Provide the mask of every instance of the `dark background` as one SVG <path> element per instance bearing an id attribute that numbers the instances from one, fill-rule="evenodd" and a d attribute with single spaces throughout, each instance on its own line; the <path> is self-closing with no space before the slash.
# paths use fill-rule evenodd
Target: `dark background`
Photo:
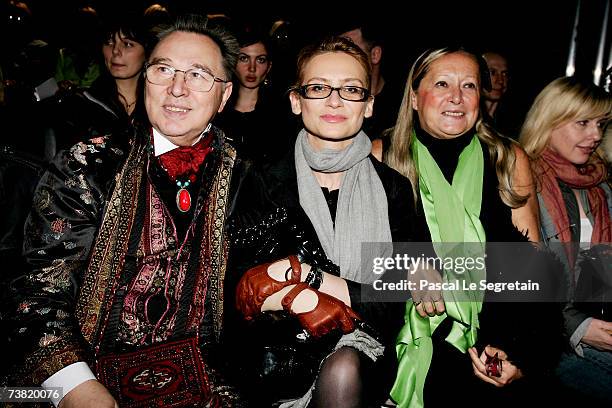
<path id="1" fill-rule="evenodd" d="M 236 20 L 244 19 L 258 21 L 268 28 L 277 18 L 290 21 L 295 43 L 299 44 L 310 41 L 360 15 L 364 15 L 380 25 L 387 41 L 383 60 L 385 71 L 390 77 L 403 81 L 414 59 L 427 48 L 459 43 L 478 51 L 490 49 L 497 50 L 508 57 L 511 70 L 511 92 L 527 109 L 535 96 L 547 83 L 565 73 L 577 0 L 477 0 L 434 1 L 382 0 L 359 1 L 343 0 L 255 0 L 251 1 L 193 0 L 101 0 L 93 1 L 67 0 L 61 1 L 29 0 L 41 37 L 58 46 L 69 36 L 78 36 L 78 32 L 73 32 L 70 10 L 82 5 L 92 5 L 102 16 L 132 10 L 141 10 L 153 3 L 160 3 L 174 13 L 193 12 L 208 14 L 224 13 Z M 606 0 L 582 0 L 577 53 L 576 74 L 592 77 Z M 610 37 L 608 33 L 607 50 L 603 65 L 609 62 Z"/>

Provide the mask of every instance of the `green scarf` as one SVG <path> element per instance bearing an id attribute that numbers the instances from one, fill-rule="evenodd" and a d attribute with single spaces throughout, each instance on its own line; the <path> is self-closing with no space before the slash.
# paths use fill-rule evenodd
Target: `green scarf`
<path id="1" fill-rule="evenodd" d="M 460 154 L 458 164 L 453 176 L 452 185 L 448 183 L 433 157 L 413 133 L 412 152 L 419 177 L 420 195 L 435 251 L 439 258 L 475 257 L 484 255 L 485 233 L 479 218 L 481 208 L 484 164 L 483 151 L 478 137 L 474 135 L 471 142 Z M 398 374 L 390 394 L 400 407 L 423 407 L 423 388 L 433 353 L 432 334 L 448 315 L 454 320 L 449 334 L 445 340 L 464 353 L 475 344 L 479 326 L 478 315 L 482 306 L 482 294 L 478 291 L 443 291 L 446 313 L 439 316 L 422 318 L 417 312 L 412 302 L 406 303 L 405 324 L 399 334 L 395 345 L 399 361 Z M 484 279 L 486 274 L 484 269 L 471 269 L 460 275 L 444 269 L 443 282 L 463 280 L 468 284 Z M 465 243 L 471 244 L 452 247 L 438 243 Z"/>

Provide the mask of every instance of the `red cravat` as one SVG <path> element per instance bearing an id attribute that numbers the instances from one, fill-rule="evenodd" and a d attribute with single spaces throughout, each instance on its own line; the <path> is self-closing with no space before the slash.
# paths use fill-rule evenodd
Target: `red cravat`
<path id="1" fill-rule="evenodd" d="M 209 134 L 202 138 L 199 142 L 192 146 L 181 146 L 159 156 L 160 163 L 166 171 L 171 179 L 175 181 L 182 178 L 193 183 L 196 179 L 196 175 L 201 164 L 204 162 L 207 155 L 212 149 L 210 146 L 213 138 L 212 131 Z"/>

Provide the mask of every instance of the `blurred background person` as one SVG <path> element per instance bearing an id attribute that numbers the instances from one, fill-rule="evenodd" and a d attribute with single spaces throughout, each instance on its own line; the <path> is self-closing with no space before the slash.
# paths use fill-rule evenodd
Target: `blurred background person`
<path id="1" fill-rule="evenodd" d="M 269 163 L 279 158 L 288 150 L 290 138 L 284 117 L 288 117 L 288 106 L 284 94 L 273 89 L 269 79 L 273 65 L 272 56 L 267 36 L 259 27 L 246 23 L 236 35 L 241 48 L 235 70 L 234 91 L 225 109 L 215 118 L 215 122 L 225 133 L 228 138 L 232 140 L 240 158 L 263 163 Z"/>
<path id="2" fill-rule="evenodd" d="M 145 9 L 144 14 L 145 25 L 155 34 L 160 31 L 166 25 L 170 24 L 172 21 L 172 15 L 167 8 L 159 4 L 155 3 L 149 6 Z"/>
<path id="3" fill-rule="evenodd" d="M 66 45 L 59 50 L 55 73 L 55 78 L 62 89 L 68 89 L 73 86 L 84 88 L 90 87 L 100 74 L 102 70 L 97 46 L 100 34 L 100 20 L 97 11 L 93 8 L 89 6 L 77 9 L 74 13 L 74 15 L 69 21 L 71 31 L 66 33 Z"/>
<path id="4" fill-rule="evenodd" d="M 25 154 L 39 160 L 45 159 L 45 148 L 44 129 L 52 115 L 48 109 L 37 102 L 37 87 L 44 83 L 53 83 L 45 97 L 52 97 L 57 87 L 54 81 L 49 79 L 53 77 L 55 68 L 56 52 L 47 42 L 39 39 L 38 26 L 42 17 L 33 13 L 26 3 L 10 1 L 0 7 L 0 50 L 0 77 L 3 81 L 0 85 L 0 128 L 4 133 L 0 145 L 10 146 L 9 150 Z M 14 137 L 15 132 L 19 133 L 20 137 Z"/>
<path id="5" fill-rule="evenodd" d="M 372 116 L 365 119 L 363 129 L 371 140 L 383 137 L 384 131 L 394 126 L 401 103 L 403 90 L 402 84 L 392 81 L 383 74 L 383 59 L 385 55 L 384 40 L 384 32 L 379 21 L 375 21 L 370 15 L 347 23 L 346 31 L 339 35 L 350 39 L 368 55 L 372 68 L 371 92 L 374 97 L 374 110 Z"/>
<path id="6" fill-rule="evenodd" d="M 482 55 L 487 64 L 491 81 L 491 89 L 483 91 L 486 110 L 490 117 L 494 118 L 499 104 L 508 89 L 508 81 L 509 77 L 508 64 L 506 58 L 499 54 L 494 52 L 486 52 Z"/>
<path id="7" fill-rule="evenodd" d="M 571 77 L 562 77 L 553 81 L 544 88 L 536 98 L 528 113 L 519 140 L 533 161 L 534 174 L 537 184 L 543 242 L 557 255 L 564 265 L 565 273 L 571 289 L 577 289 L 574 298 L 564 309 L 565 333 L 568 343 L 567 350 L 562 356 L 557 373 L 563 384 L 581 395 L 580 404 L 591 405 L 587 402 L 597 398 L 599 403 L 612 403 L 612 314 L 610 308 L 611 298 L 596 303 L 593 297 L 588 303 L 577 291 L 583 283 L 598 279 L 596 290 L 609 296 L 612 291 L 612 247 L 612 197 L 606 165 L 596 150 L 601 142 L 604 130 L 612 114 L 612 96 L 590 82 Z M 593 265 L 604 273 L 598 276 L 593 276 Z"/>
<path id="8" fill-rule="evenodd" d="M 0 44 L 2 51 L 0 58 L 0 76 L 3 80 L 0 84 L 0 106 L 32 102 L 34 88 L 52 75 L 53 69 L 51 61 L 54 57 L 47 43 L 37 38 L 35 23 L 33 15 L 28 5 L 23 2 L 11 1 L 0 6 L 0 17 L 2 24 L 0 31 Z"/>
<path id="9" fill-rule="evenodd" d="M 485 108 L 484 113 L 486 119 L 494 126 L 497 131 L 510 138 L 517 139 L 521 126 L 524 115 L 524 112 L 517 111 L 518 107 L 512 96 L 511 91 L 509 94 L 510 70 L 507 58 L 498 52 L 488 51 L 482 54 L 488 68 L 491 86 L 490 89 L 483 89 L 483 99 Z"/>
<path id="10" fill-rule="evenodd" d="M 102 72 L 89 88 L 76 88 L 58 93 L 57 103 L 53 108 L 56 114 L 51 125 L 55 139 L 55 150 L 67 148 L 79 141 L 86 135 L 102 135 L 127 126 L 144 116 L 144 107 L 142 103 L 143 81 L 142 71 L 147 55 L 147 50 L 151 43 L 151 33 L 145 25 L 142 15 L 135 13 L 128 13 L 121 15 L 116 15 L 103 22 L 101 39 L 97 48 L 102 56 L 104 64 Z"/>
<path id="11" fill-rule="evenodd" d="M 273 21 L 268 32 L 268 43 L 270 52 L 274 55 L 274 86 L 280 93 L 285 91 L 295 82 L 295 64 L 299 50 L 305 45 L 303 36 L 305 35 L 302 30 L 290 21 L 285 19 Z M 293 133 L 297 133 L 297 127 Z M 290 112 L 287 113 L 291 116 Z"/>

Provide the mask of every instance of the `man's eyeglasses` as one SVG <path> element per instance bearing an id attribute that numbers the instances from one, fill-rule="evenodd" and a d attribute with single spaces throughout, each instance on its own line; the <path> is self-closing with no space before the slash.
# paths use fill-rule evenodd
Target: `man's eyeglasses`
<path id="1" fill-rule="evenodd" d="M 147 64 L 145 66 L 145 76 L 148 82 L 157 85 L 169 86 L 173 83 L 176 73 L 180 72 L 184 75 L 183 79 L 187 88 L 193 91 L 202 92 L 209 92 L 213 87 L 215 82 L 227 83 L 228 81 L 221 79 L 202 69 L 196 68 L 183 71 L 162 63 Z"/>
<path id="2" fill-rule="evenodd" d="M 341 98 L 348 101 L 359 102 L 366 101 L 371 95 L 369 90 L 363 87 L 353 86 L 334 87 L 324 84 L 310 84 L 295 88 L 296 90 L 304 99 L 324 99 L 330 96 L 333 91 L 337 91 L 340 97 Z"/>

